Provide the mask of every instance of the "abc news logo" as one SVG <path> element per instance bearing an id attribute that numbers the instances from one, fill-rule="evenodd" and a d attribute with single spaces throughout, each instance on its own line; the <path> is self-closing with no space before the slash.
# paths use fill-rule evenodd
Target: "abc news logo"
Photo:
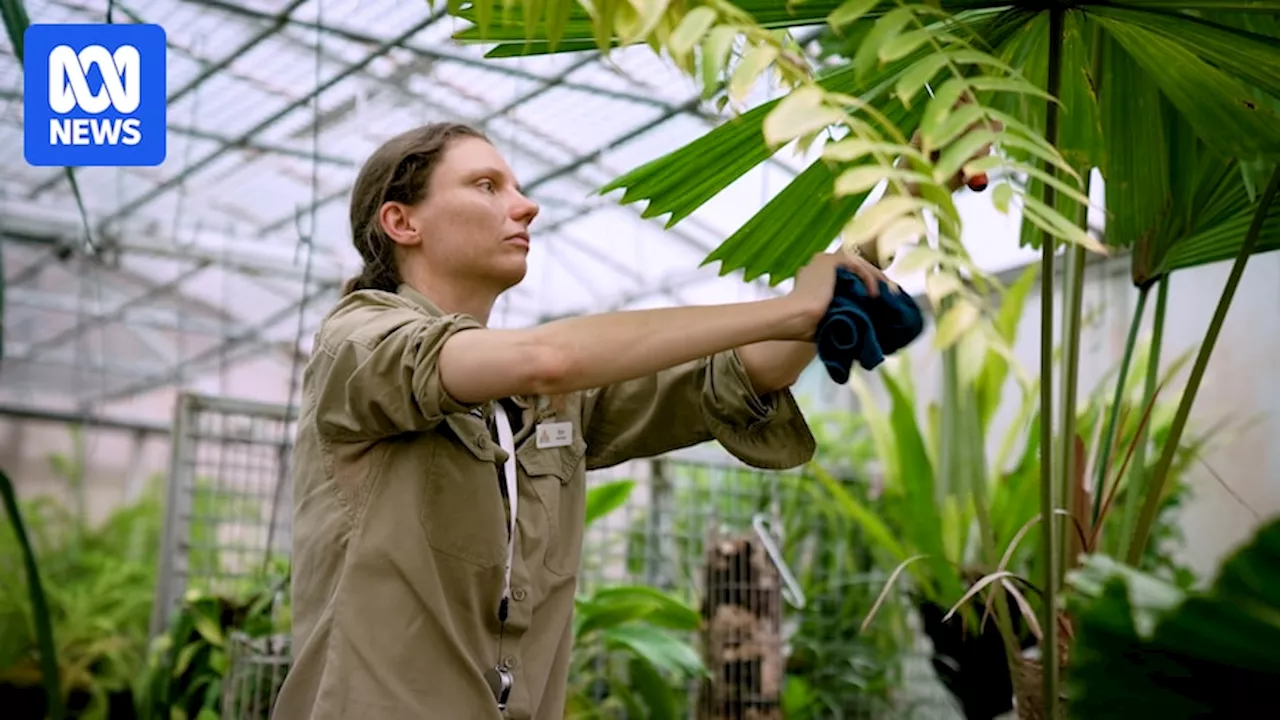
<path id="1" fill-rule="evenodd" d="M 54 47 L 49 56 L 49 77 L 48 100 L 52 112 L 65 116 L 78 108 L 89 115 L 98 115 L 111 108 L 121 115 L 116 117 L 51 118 L 49 131 L 51 145 L 137 145 L 142 141 L 141 120 L 135 117 L 123 117 L 135 112 L 141 104 L 140 56 L 136 46 L 120 45 L 113 54 L 101 45 L 88 46 L 77 52 L 67 45 Z M 86 69 L 98 68 L 102 78 L 102 88 L 95 93 L 90 90 Z"/>
<path id="2" fill-rule="evenodd" d="M 166 154 L 166 54 L 164 30 L 156 25 L 101 25 L 31 25 L 25 35 L 26 81 L 24 92 L 24 153 L 30 164 L 49 166 L 134 166 L 162 164 Z"/>

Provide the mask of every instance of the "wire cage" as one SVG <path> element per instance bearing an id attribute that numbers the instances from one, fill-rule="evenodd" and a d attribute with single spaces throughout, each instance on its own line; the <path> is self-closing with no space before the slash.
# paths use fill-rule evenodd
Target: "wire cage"
<path id="1" fill-rule="evenodd" d="M 229 668 L 223 683 L 221 710 L 221 720 L 269 720 L 291 662 L 288 636 L 253 637 L 241 632 L 235 632 L 228 639 Z"/>
<path id="2" fill-rule="evenodd" d="M 187 393 L 180 396 L 175 408 L 171 461 L 161 557 L 151 628 L 152 636 L 164 633 L 188 592 L 215 595 L 239 601 L 259 592 L 275 577 L 286 572 L 290 543 L 291 497 L 288 476 L 293 427 L 288 406 Z"/>
<path id="3" fill-rule="evenodd" d="M 783 588 L 784 565 L 780 566 L 762 515 L 757 515 L 754 524 L 756 533 L 722 534 L 713 527 L 706 547 L 702 608 L 702 647 L 708 675 L 702 682 L 698 698 L 697 720 L 782 720 L 782 689 L 785 673 L 785 660 L 782 621 L 782 594 L 789 589 L 795 592 L 792 583 Z M 791 602 L 801 604 L 802 600 L 792 596 Z"/>
<path id="4" fill-rule="evenodd" d="M 627 477 L 636 483 L 629 501 L 588 527 L 580 580 L 583 592 L 621 583 L 639 584 L 674 596 L 700 612 L 701 628 L 686 638 L 704 660 L 710 681 L 675 687 L 682 706 L 680 717 L 719 720 L 784 717 L 787 696 L 810 693 L 820 699 L 806 711 L 786 714 L 788 720 L 959 720 L 954 701 L 940 684 L 931 666 L 931 647 L 902 603 L 886 602 L 868 632 L 860 629 L 887 580 L 855 524 L 812 495 L 818 481 L 801 471 L 762 471 L 719 457 L 691 453 L 671 455 L 590 476 L 590 486 Z M 589 699 L 606 701 L 608 691 L 602 687 L 601 694 Z M 634 720 L 624 710 L 615 716 Z"/>

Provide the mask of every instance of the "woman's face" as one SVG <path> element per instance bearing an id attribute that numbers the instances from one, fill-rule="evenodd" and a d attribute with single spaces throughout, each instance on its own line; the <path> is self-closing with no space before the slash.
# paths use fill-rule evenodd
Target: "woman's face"
<path id="1" fill-rule="evenodd" d="M 407 219 L 422 240 L 409 250 L 420 256 L 431 275 L 491 285 L 497 293 L 521 282 L 526 272 L 530 245 L 529 226 L 538 212 L 538 205 L 523 195 L 513 172 L 492 144 L 478 138 L 464 137 L 453 141 L 443 154 L 432 175 L 425 200 L 409 210 Z"/>

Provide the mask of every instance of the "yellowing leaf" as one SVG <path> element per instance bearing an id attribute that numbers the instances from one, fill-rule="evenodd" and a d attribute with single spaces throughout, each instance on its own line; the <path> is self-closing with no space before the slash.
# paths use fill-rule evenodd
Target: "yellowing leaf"
<path id="1" fill-rule="evenodd" d="M 929 177 L 909 169 L 888 167 L 873 164 L 856 167 L 846 171 L 837 178 L 835 186 L 835 196 L 840 197 L 867 192 L 884 180 L 895 180 L 907 183 L 926 183 L 930 181 Z"/>
<path id="2" fill-rule="evenodd" d="M 911 31 L 897 34 L 887 40 L 880 46 L 878 54 L 879 58 L 882 63 L 892 62 L 907 56 L 929 40 L 933 29 L 917 29 Z"/>
<path id="3" fill-rule="evenodd" d="M 720 76 L 723 71 L 729 50 L 738 33 L 738 27 L 727 25 L 720 25 L 711 29 L 706 35 L 702 42 L 702 80 L 705 91 L 712 91 L 718 83 Z"/>
<path id="4" fill-rule="evenodd" d="M 823 91 L 815 86 L 806 86 L 795 90 L 788 94 L 766 117 L 763 124 L 763 134 L 766 142 L 772 145 L 779 145 L 806 134 L 838 122 L 844 117 L 844 113 L 825 104 Z"/>
<path id="5" fill-rule="evenodd" d="M 1006 182 L 998 185 L 992 190 L 992 201 L 997 210 L 1003 214 L 1007 214 L 1009 210 L 1009 206 L 1013 196 L 1014 189 L 1012 185 Z"/>
<path id="6" fill-rule="evenodd" d="M 762 72 L 777 58 L 778 52 L 777 47 L 767 45 L 756 45 L 746 52 L 734 71 L 729 84 L 729 93 L 735 102 L 742 102 L 750 92 Z"/>
<path id="7" fill-rule="evenodd" d="M 965 333 L 973 327 L 980 317 L 979 309 L 972 302 L 960 296 L 954 305 L 946 311 L 938 323 L 935 339 L 936 346 L 940 349 L 948 348 L 953 344 Z"/>
<path id="8" fill-rule="evenodd" d="M 917 149 L 909 145 L 873 141 L 858 137 L 847 137 L 837 142 L 829 144 L 823 150 L 824 159 L 840 162 L 851 162 L 869 154 L 878 153 L 891 158 L 900 155 L 908 155 L 917 160 L 922 162 L 926 159 Z"/>
<path id="9" fill-rule="evenodd" d="M 834 29 L 839 30 L 844 26 L 854 23 L 878 4 L 880 0 L 847 0 L 828 15 L 827 22 Z"/>
<path id="10" fill-rule="evenodd" d="M 930 301 L 935 307 L 940 305 L 945 298 L 962 289 L 962 283 L 956 274 L 944 271 L 929 273 L 926 278 L 926 294 Z"/>
<path id="11" fill-rule="evenodd" d="M 945 259 L 945 255 L 936 249 L 922 245 L 917 245 L 910 248 L 896 258 L 895 269 L 899 274 L 912 274 L 924 270 L 928 270 L 939 264 Z"/>
<path id="12" fill-rule="evenodd" d="M 668 42 L 668 49 L 673 56 L 681 56 L 686 55 L 701 41 L 718 17 L 715 10 L 708 6 L 699 6 L 687 13 L 676 28 Z M 723 53 L 721 53 L 716 63 L 723 63 Z M 727 43 L 725 48 L 727 52 Z"/>
<path id="13" fill-rule="evenodd" d="M 922 219 L 915 215 L 905 215 L 889 224 L 878 237 L 877 248 L 881 256 L 879 259 L 882 265 L 887 264 L 896 254 L 899 248 L 918 239 L 927 234 L 927 229 Z"/>
<path id="14" fill-rule="evenodd" d="M 925 206 L 921 200 L 908 196 L 892 195 L 882 199 L 877 203 L 854 217 L 845 227 L 842 234 L 845 247 L 856 247 L 878 236 L 889 224 L 903 215 L 916 212 Z"/>

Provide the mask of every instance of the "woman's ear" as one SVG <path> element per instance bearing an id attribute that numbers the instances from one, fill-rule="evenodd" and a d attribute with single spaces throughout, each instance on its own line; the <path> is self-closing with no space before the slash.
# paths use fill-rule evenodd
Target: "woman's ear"
<path id="1" fill-rule="evenodd" d="M 379 208 L 378 221 L 383 230 L 392 241 L 399 245 L 408 246 L 420 244 L 422 239 L 409 207 L 399 202 L 388 201 Z"/>

